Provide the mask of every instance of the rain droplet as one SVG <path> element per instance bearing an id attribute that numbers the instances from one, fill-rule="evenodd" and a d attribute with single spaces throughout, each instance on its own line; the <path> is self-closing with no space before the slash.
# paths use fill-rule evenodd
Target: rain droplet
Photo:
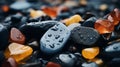
<path id="1" fill-rule="evenodd" d="M 59 42 L 63 42 L 63 39 L 65 38 L 60 38 Z"/>
<path id="2" fill-rule="evenodd" d="M 56 31 L 59 29 L 56 27 L 54 28 L 53 28 L 50 30 Z"/>
<path id="3" fill-rule="evenodd" d="M 52 47 L 50 48 L 54 48 L 56 46 L 53 44 L 48 46 Z"/>
<path id="4" fill-rule="evenodd" d="M 48 34 L 48 37 L 51 37 L 52 35 L 53 34 Z"/>
<path id="5" fill-rule="evenodd" d="M 56 34 L 55 39 L 57 39 L 61 36 L 59 35 L 57 35 Z"/>

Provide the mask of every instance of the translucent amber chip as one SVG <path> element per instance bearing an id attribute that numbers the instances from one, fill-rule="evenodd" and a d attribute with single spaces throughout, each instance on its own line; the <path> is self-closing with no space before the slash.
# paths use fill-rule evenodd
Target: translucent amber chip
<path id="1" fill-rule="evenodd" d="M 103 64 L 103 60 L 98 58 L 94 58 L 94 59 L 88 61 L 92 62 L 90 61 L 97 63 L 95 64 L 102 65 Z"/>
<path id="2" fill-rule="evenodd" d="M 17 43 L 11 43 L 5 51 L 4 53 L 6 58 L 12 57 L 18 62 L 19 62 L 27 58 L 31 55 L 33 51 L 31 47 L 22 45 Z"/>
<path id="3" fill-rule="evenodd" d="M 47 15 L 42 11 L 38 10 L 31 10 L 30 12 L 30 16 L 33 18 L 36 18 Z"/>
<path id="4" fill-rule="evenodd" d="M 52 18 L 56 18 L 58 14 L 57 8 L 53 7 L 54 8 L 48 7 L 44 7 L 46 6 L 42 7 L 42 11 L 46 13 L 46 14 Z"/>
<path id="5" fill-rule="evenodd" d="M 78 23 L 83 20 L 81 16 L 79 15 L 75 15 L 69 18 L 64 20 L 65 23 L 68 27 L 70 24 L 77 23 Z"/>
<path id="6" fill-rule="evenodd" d="M 119 23 L 120 19 L 120 12 L 116 7 L 108 16 L 108 20 L 109 20 L 115 24 L 113 25 L 117 25 Z"/>
<path id="7" fill-rule="evenodd" d="M 98 47 L 95 47 L 91 48 L 86 48 L 82 50 L 82 56 L 87 59 L 92 59 L 96 57 L 99 53 L 99 48 Z"/>
<path id="8" fill-rule="evenodd" d="M 100 19 L 96 21 L 94 26 L 97 31 L 101 34 L 110 33 L 114 30 L 114 24 L 108 20 L 107 20 Z"/>

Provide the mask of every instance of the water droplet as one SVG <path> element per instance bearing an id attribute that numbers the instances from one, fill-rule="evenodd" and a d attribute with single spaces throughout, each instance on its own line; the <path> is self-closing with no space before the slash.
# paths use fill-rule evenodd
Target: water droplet
<path id="1" fill-rule="evenodd" d="M 60 38 L 59 42 L 63 42 L 63 39 L 65 38 Z"/>
<path id="2" fill-rule="evenodd" d="M 55 27 L 50 30 L 56 31 L 59 29 L 56 27 Z"/>
<path id="3" fill-rule="evenodd" d="M 48 40 L 46 40 L 46 42 L 51 42 Z"/>
<path id="4" fill-rule="evenodd" d="M 48 34 L 48 37 L 51 37 L 52 35 L 53 34 Z"/>
<path id="5" fill-rule="evenodd" d="M 54 48 L 56 46 L 53 44 L 48 46 L 52 47 L 50 48 Z"/>
<path id="6" fill-rule="evenodd" d="M 62 30 L 59 31 L 62 32 Z"/>
<path id="7" fill-rule="evenodd" d="M 117 47 L 113 47 L 113 49 L 117 50 L 119 48 Z"/>
<path id="8" fill-rule="evenodd" d="M 58 42 L 57 45 L 60 45 Z"/>
<path id="9" fill-rule="evenodd" d="M 61 36 L 59 35 L 57 35 L 56 34 L 55 39 L 57 39 Z"/>

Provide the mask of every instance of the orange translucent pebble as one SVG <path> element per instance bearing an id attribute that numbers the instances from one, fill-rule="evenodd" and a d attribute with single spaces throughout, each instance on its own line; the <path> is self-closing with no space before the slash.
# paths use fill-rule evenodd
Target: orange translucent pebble
<path id="1" fill-rule="evenodd" d="M 9 9 L 8 5 L 4 5 L 3 7 L 2 5 L 2 9 L 4 12 L 8 12 L 9 10 Z"/>
<path id="2" fill-rule="evenodd" d="M 64 20 L 65 24 L 68 26 L 73 23 L 78 23 L 83 20 L 81 16 L 79 15 L 73 15 L 75 16 L 71 16 L 70 18 Z"/>
<path id="3" fill-rule="evenodd" d="M 56 18 L 58 13 L 56 8 L 46 7 L 42 7 L 42 11 L 46 13 L 46 14 L 52 18 Z"/>
<path id="4" fill-rule="evenodd" d="M 97 31 L 101 34 L 111 33 L 114 29 L 114 24 L 108 20 L 103 19 L 105 20 L 100 19 L 96 21 L 94 26 Z"/>
<path id="5" fill-rule="evenodd" d="M 82 56 L 87 59 L 92 59 L 96 57 L 99 53 L 99 47 L 94 47 L 92 48 L 86 48 L 82 50 Z"/>
<path id="6" fill-rule="evenodd" d="M 12 57 L 17 61 L 15 62 L 19 62 L 27 58 L 32 54 L 33 50 L 31 47 L 23 45 L 16 43 L 11 43 L 5 51 L 4 54 L 6 58 Z"/>
<path id="7" fill-rule="evenodd" d="M 120 11 L 116 8 L 109 14 L 107 19 L 114 23 L 114 25 L 117 25 L 119 23 L 120 19 Z"/>
<path id="8" fill-rule="evenodd" d="M 30 15 L 32 18 L 36 18 L 47 15 L 42 11 L 38 10 L 30 10 Z"/>

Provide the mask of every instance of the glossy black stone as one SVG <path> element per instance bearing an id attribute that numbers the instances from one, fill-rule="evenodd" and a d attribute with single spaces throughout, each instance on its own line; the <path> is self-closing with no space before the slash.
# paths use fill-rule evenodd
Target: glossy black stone
<path id="1" fill-rule="evenodd" d="M 97 19 L 96 17 L 90 17 L 90 18 L 83 22 L 82 26 L 89 27 L 90 27 L 94 28 L 94 25 Z"/>
<path id="2" fill-rule="evenodd" d="M 9 33 L 6 27 L 1 24 L 0 25 L 0 50 L 4 50 L 8 45 L 9 39 Z"/>
<path id="3" fill-rule="evenodd" d="M 77 42 L 76 43 L 85 45 L 92 46 L 96 43 L 99 38 L 100 35 L 99 34 L 95 29 L 88 27 L 78 27 L 80 26 L 76 27 L 72 30 L 71 38 L 72 36 L 73 41 Z"/>
<path id="4" fill-rule="evenodd" d="M 83 19 L 86 20 L 92 17 L 96 17 L 95 16 L 93 13 L 89 12 L 87 12 L 84 16 L 83 14 Z"/>
<path id="5" fill-rule="evenodd" d="M 113 43 L 109 44 L 109 46 L 108 46 L 104 49 L 103 56 L 106 55 L 104 56 L 113 57 L 120 57 L 120 42 L 111 42 Z"/>
<path id="6" fill-rule="evenodd" d="M 51 27 L 55 25 L 57 22 L 58 21 L 51 21 L 50 19 L 50 21 L 36 22 L 34 22 L 22 25 L 20 28 L 20 31 L 26 36 L 27 40 L 32 39 L 30 38 L 40 39 L 43 34 Z"/>
<path id="7" fill-rule="evenodd" d="M 20 14 L 15 14 L 7 17 L 6 18 L 2 24 L 10 31 L 12 27 L 18 28 L 24 24 L 28 23 L 26 22 L 27 20 L 28 19 Z"/>
<path id="8" fill-rule="evenodd" d="M 0 51 L 0 67 L 5 59 L 5 57 L 3 51 Z"/>
<path id="9" fill-rule="evenodd" d="M 120 58 L 114 58 L 107 63 L 107 67 L 120 67 Z"/>
<path id="10" fill-rule="evenodd" d="M 28 43 L 29 46 L 33 48 L 33 50 L 39 50 L 39 45 L 38 41 L 37 41 L 33 39 L 34 40 L 30 40 Z"/>

